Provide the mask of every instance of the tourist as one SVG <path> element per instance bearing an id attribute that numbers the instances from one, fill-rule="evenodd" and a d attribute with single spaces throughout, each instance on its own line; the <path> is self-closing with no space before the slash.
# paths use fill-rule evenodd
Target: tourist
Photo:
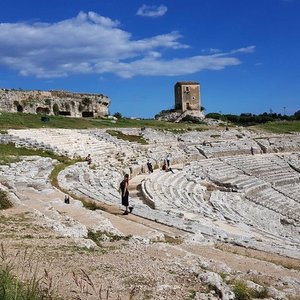
<path id="1" fill-rule="evenodd" d="M 148 159 L 147 163 L 148 171 L 149 173 L 153 173 L 153 168 L 151 163 Z"/>
<path id="2" fill-rule="evenodd" d="M 167 171 L 167 164 L 165 159 L 163 162 L 162 169 L 163 171 Z"/>
<path id="3" fill-rule="evenodd" d="M 87 161 L 88 165 L 90 165 L 92 161 L 91 156 L 89 153 L 85 159 Z"/>
<path id="4" fill-rule="evenodd" d="M 129 181 L 129 175 L 125 173 L 124 178 L 120 184 L 121 193 L 122 205 L 125 206 L 125 210 L 123 214 L 124 215 L 128 215 L 129 211 L 131 213 L 133 209 L 133 207 L 129 207 L 129 193 L 128 189 Z"/>
<path id="5" fill-rule="evenodd" d="M 69 195 L 65 195 L 64 202 L 66 204 L 70 204 L 70 200 Z"/>
<path id="6" fill-rule="evenodd" d="M 170 166 L 170 161 L 171 159 L 170 154 L 167 154 L 166 161 L 168 169 Z"/>
<path id="7" fill-rule="evenodd" d="M 254 155 L 254 148 L 252 146 L 250 150 L 252 155 Z"/>
<path id="8" fill-rule="evenodd" d="M 163 161 L 162 170 L 168 172 L 169 172 L 169 171 L 173 173 L 174 175 L 174 172 L 171 167 L 170 168 L 167 164 L 167 160 L 166 159 Z"/>

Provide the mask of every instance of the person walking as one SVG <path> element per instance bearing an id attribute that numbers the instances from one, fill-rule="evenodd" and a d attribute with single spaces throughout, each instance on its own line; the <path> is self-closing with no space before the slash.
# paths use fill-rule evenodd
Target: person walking
<path id="1" fill-rule="evenodd" d="M 120 184 L 121 194 L 122 205 L 125 206 L 125 210 L 123 214 L 124 215 L 128 215 L 128 213 L 131 213 L 133 209 L 133 207 L 129 207 L 129 193 L 128 189 L 129 181 L 129 175 L 125 173 L 124 178 Z"/>

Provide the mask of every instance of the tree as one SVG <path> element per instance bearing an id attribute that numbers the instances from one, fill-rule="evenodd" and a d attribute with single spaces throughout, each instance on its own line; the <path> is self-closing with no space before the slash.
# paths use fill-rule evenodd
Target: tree
<path id="1" fill-rule="evenodd" d="M 117 112 L 113 115 L 113 116 L 117 118 L 117 119 L 121 119 L 123 117 L 121 113 Z"/>
<path id="2" fill-rule="evenodd" d="M 296 120 L 300 120 L 300 110 L 296 111 L 296 113 L 295 111 L 294 116 Z"/>

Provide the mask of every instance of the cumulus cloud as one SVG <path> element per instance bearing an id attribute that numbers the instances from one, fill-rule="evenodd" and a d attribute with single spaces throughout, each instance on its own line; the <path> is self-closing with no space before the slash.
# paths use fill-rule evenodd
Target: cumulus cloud
<path id="1" fill-rule="evenodd" d="M 229 66 L 241 64 L 239 59 L 235 57 L 238 53 L 252 53 L 255 49 L 255 45 L 230 51 L 226 53 L 213 51 L 208 55 L 201 55 L 183 58 L 164 58 L 162 50 L 171 50 L 176 51 L 190 47 L 180 42 L 182 36 L 176 31 L 143 39 L 133 39 L 131 33 L 121 30 L 119 22 L 92 12 L 80 12 L 76 17 L 55 23 L 0 23 L 0 66 L 15 70 L 24 76 L 33 76 L 46 78 L 68 76 L 74 74 L 95 74 L 102 75 L 106 73 L 112 73 L 125 78 L 136 76 L 167 76 L 191 74 L 205 69 L 212 70 L 219 70 Z"/>
<path id="2" fill-rule="evenodd" d="M 138 10 L 136 14 L 140 16 L 148 17 L 152 17 L 153 18 L 162 16 L 166 14 L 167 10 L 168 10 L 166 6 L 162 5 L 158 6 L 144 5 L 142 5 Z"/>

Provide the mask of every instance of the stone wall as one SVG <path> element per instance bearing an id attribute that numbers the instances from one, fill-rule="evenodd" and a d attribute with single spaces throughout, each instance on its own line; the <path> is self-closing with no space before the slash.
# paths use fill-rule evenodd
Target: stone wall
<path id="1" fill-rule="evenodd" d="M 100 94 L 73 93 L 64 91 L 29 91 L 5 89 L 0 89 L 0 111 L 13 112 L 34 113 L 32 114 L 60 115 L 76 117 L 99 117 L 108 115 L 108 109 L 110 104 L 110 100 L 107 96 Z"/>

